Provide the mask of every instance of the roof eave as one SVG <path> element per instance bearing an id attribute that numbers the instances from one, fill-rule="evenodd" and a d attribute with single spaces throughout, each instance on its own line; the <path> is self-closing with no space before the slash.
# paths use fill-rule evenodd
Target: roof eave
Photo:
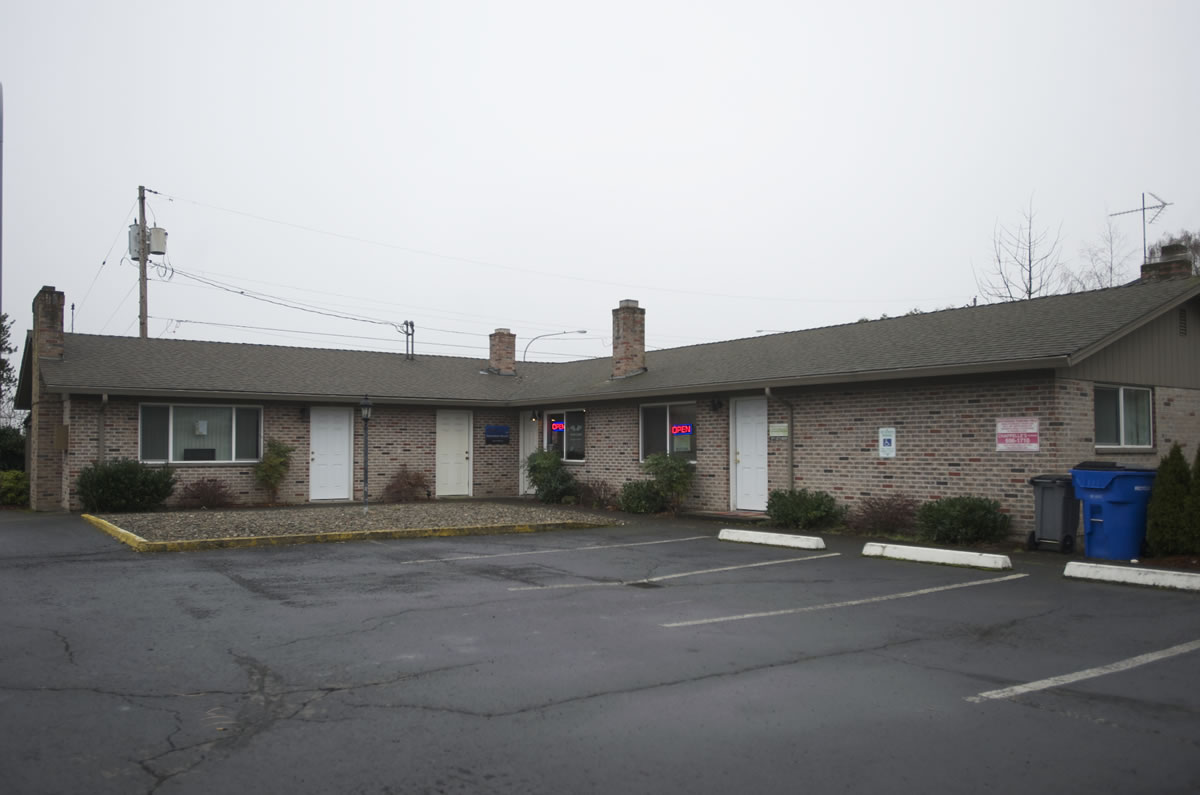
<path id="1" fill-rule="evenodd" d="M 60 384 L 48 384 L 44 387 L 47 392 L 75 395 L 106 395 L 146 399 L 173 400 L 217 400 L 247 402 L 286 402 L 308 404 L 335 404 L 352 403 L 356 406 L 362 399 L 362 393 L 336 395 L 326 394 L 282 393 L 261 391 L 245 392 L 214 390 L 137 389 L 107 386 L 84 386 Z M 376 405 L 469 406 L 492 407 L 507 407 L 512 401 L 441 397 L 406 397 L 380 396 L 372 394 L 369 398 Z"/>

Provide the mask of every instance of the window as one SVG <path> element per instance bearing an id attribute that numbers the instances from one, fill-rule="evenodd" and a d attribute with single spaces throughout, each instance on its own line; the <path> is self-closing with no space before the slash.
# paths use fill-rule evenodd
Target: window
<path id="1" fill-rule="evenodd" d="M 261 408 L 205 405 L 141 405 L 140 410 L 139 459 L 143 461 L 166 461 L 173 462 L 212 461 L 222 462 L 259 460 L 261 447 Z"/>
<path id="2" fill-rule="evenodd" d="M 557 410 L 546 412 L 545 439 L 545 449 L 558 452 L 564 461 L 581 461 L 585 459 L 586 410 Z"/>
<path id="3" fill-rule="evenodd" d="M 1095 424 L 1095 445 L 1100 446 L 1123 447 L 1151 447 L 1153 438 L 1152 431 L 1151 390 L 1147 388 L 1096 386 L 1094 402 Z"/>
<path id="4" fill-rule="evenodd" d="M 665 453 L 671 456 L 680 456 L 689 461 L 695 461 L 697 456 L 696 435 L 696 403 L 646 405 L 641 408 L 641 460 L 656 453 Z"/>

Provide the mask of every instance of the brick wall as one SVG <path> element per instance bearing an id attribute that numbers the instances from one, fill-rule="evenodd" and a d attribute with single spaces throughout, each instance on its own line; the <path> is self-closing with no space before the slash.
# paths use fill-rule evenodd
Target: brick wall
<path id="1" fill-rule="evenodd" d="M 63 422 L 63 406 L 60 396 L 52 394 L 41 394 L 35 378 L 32 418 L 28 440 L 30 463 L 30 508 L 39 511 L 54 511 L 64 509 L 62 485 L 64 453 L 55 449 L 55 430 Z"/>
<path id="2" fill-rule="evenodd" d="M 865 496 L 904 492 L 920 500 L 967 494 L 998 498 L 1014 518 L 1014 532 L 1023 533 L 1032 528 L 1033 492 L 1027 479 L 1041 473 L 1064 472 L 1080 461 L 1099 458 L 1153 468 L 1173 442 L 1181 441 L 1190 460 L 1200 439 L 1200 391 L 1157 387 L 1154 400 L 1156 449 L 1148 453 L 1097 453 L 1094 446 L 1093 385 L 1089 382 L 1029 374 L 983 380 L 955 380 L 784 390 L 768 402 L 768 422 L 785 424 L 794 405 L 795 425 L 787 438 L 768 439 L 768 488 L 806 487 L 827 490 L 848 506 Z M 102 456 L 107 459 L 138 456 L 138 400 L 114 399 L 102 409 L 99 397 L 74 395 L 65 402 L 50 394 L 41 401 L 31 429 L 31 452 L 38 464 L 32 488 L 36 508 L 79 510 L 75 484 L 80 470 Z M 432 491 L 435 487 L 436 408 L 375 406 L 370 429 L 371 500 L 382 500 L 388 483 L 401 466 L 425 473 Z M 588 406 L 586 434 L 587 461 L 567 464 L 580 480 L 603 480 L 618 489 L 629 480 L 644 478 L 639 462 L 639 402 Z M 476 410 L 473 415 L 473 492 L 477 496 L 515 496 L 518 487 L 520 418 L 517 410 Z M 721 510 L 729 508 L 729 400 L 724 398 L 715 406 L 708 398 L 696 401 L 697 476 L 685 504 L 694 509 Z M 292 469 L 279 494 L 280 502 L 308 502 L 309 416 L 303 404 L 264 405 L 264 438 L 275 437 L 295 447 Z M 177 504 L 184 485 L 209 476 L 225 481 L 241 504 L 265 503 L 269 496 L 253 482 L 252 464 L 176 463 L 179 485 L 169 504 Z M 1040 422 L 1040 450 L 1035 453 L 995 451 L 995 419 L 1005 417 L 1037 417 Z M 361 500 L 362 422 L 354 411 L 354 500 Z M 897 428 L 897 458 L 880 459 L 876 450 L 879 427 Z M 510 445 L 485 445 L 485 425 L 508 425 Z M 64 453 L 53 450 L 54 428 L 66 422 L 69 449 Z M 796 466 L 791 477 L 788 471 L 789 444 Z"/>
<path id="3" fill-rule="evenodd" d="M 425 407 L 384 406 L 376 405 L 373 409 L 369 432 L 370 446 L 369 472 L 371 501 L 384 501 L 389 483 L 404 466 L 408 471 L 424 473 L 431 493 L 435 493 L 436 409 Z M 354 500 L 362 500 L 362 420 L 357 408 L 354 415 Z M 308 499 L 306 480 L 304 500 Z M 304 450 L 308 449 L 307 436 Z"/>
<path id="4" fill-rule="evenodd" d="M 1182 445 L 1184 453 L 1190 462 L 1194 459 L 1200 439 L 1200 390 L 1162 387 L 1155 389 L 1155 433 L 1158 446 L 1159 459 L 1168 452 L 1173 443 L 1178 442 Z"/>
<path id="5" fill-rule="evenodd" d="M 1077 463 L 1087 460 L 1112 460 L 1124 466 L 1154 469 L 1176 441 L 1180 443 L 1189 462 L 1194 458 L 1200 438 L 1200 390 L 1156 386 L 1153 390 L 1153 411 L 1154 449 L 1150 451 L 1122 451 L 1109 448 L 1097 450 L 1094 443 L 1094 382 L 1066 379 L 1056 381 L 1056 389 L 1066 427 L 1060 460 L 1063 471 Z"/>
<path id="6" fill-rule="evenodd" d="M 587 407 L 586 427 L 586 462 L 567 462 L 567 466 L 578 479 L 585 481 L 604 481 L 618 490 L 628 481 L 648 478 L 641 470 L 640 453 L 640 403 L 627 402 Z M 696 401 L 695 441 L 697 448 L 696 478 L 684 504 L 687 508 L 709 510 L 725 510 L 729 504 L 728 407 L 724 402 L 715 410 L 708 399 Z M 539 422 L 539 441 L 544 440 L 543 425 Z M 563 406 L 568 409 L 579 408 L 577 404 Z M 560 407 L 548 407 L 551 412 Z"/>
<path id="7" fill-rule="evenodd" d="M 871 385 L 850 389 L 827 388 L 780 392 L 795 404 L 796 427 L 792 429 L 795 461 L 794 487 L 822 489 L 849 506 L 862 497 L 904 493 L 923 501 L 947 496 L 974 495 L 998 499 L 1014 519 L 1014 531 L 1028 532 L 1033 522 L 1033 492 L 1027 481 L 1031 476 L 1059 470 L 1059 446 L 1063 434 L 1053 378 L 1048 375 L 1004 378 L 982 381 L 913 382 Z M 995 447 L 995 420 L 1013 417 L 1039 418 L 1040 448 L 1038 452 L 996 452 Z M 883 426 L 896 428 L 896 457 L 888 460 L 878 456 L 878 430 Z M 781 488 L 778 464 L 772 464 L 770 489 Z M 772 421 L 782 421 L 779 409 L 772 408 Z"/>
<path id="8" fill-rule="evenodd" d="M 103 437 L 103 460 L 126 458 L 137 460 L 139 456 L 138 420 L 140 400 L 125 398 L 113 399 L 103 408 L 99 397 L 74 395 L 70 399 L 69 440 L 63 483 L 69 510 L 82 509 L 75 486 L 81 469 L 101 459 L 99 444 Z M 300 404 L 270 404 L 263 407 L 263 440 L 274 437 L 294 447 L 291 469 L 279 492 L 279 501 L 285 503 L 307 502 L 309 496 L 307 465 L 309 445 L 308 419 Z M 215 479 L 225 482 L 237 504 L 263 504 L 270 500 L 269 494 L 255 483 L 252 462 L 227 463 L 189 462 L 172 464 L 178 481 L 175 490 L 167 502 L 167 506 L 178 506 L 186 485 L 205 479 Z"/>
<path id="9" fill-rule="evenodd" d="M 519 411 L 503 410 L 477 410 L 473 412 L 473 472 L 472 495 L 478 497 L 510 497 L 518 495 L 519 451 Z M 509 444 L 486 445 L 484 433 L 486 425 L 509 426 Z"/>

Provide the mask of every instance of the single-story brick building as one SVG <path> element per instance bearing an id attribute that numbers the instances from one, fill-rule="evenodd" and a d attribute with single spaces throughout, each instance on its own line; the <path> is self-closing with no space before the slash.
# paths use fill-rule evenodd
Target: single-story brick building
<path id="1" fill-rule="evenodd" d="M 769 491 L 790 486 L 826 489 L 848 505 L 865 496 L 902 492 L 921 500 L 968 493 L 999 499 L 1015 518 L 1014 531 L 1032 527 L 1033 495 L 1027 479 L 1097 457 L 1150 466 L 1177 440 L 1192 455 L 1200 436 L 1200 286 L 1187 255 L 1171 248 L 1162 260 L 1144 265 L 1141 281 L 1121 287 L 646 352 L 645 309 L 627 300 L 613 310 L 613 357 L 563 363 L 515 362 L 516 337 L 505 328 L 492 333 L 489 360 L 63 333 L 64 294 L 45 286 L 34 300 L 34 328 L 27 337 L 15 405 L 31 411 L 29 450 L 33 508 L 78 510 L 75 482 L 81 469 L 95 461 L 122 457 L 172 465 L 183 483 L 211 476 L 225 481 L 244 503 L 265 502 L 250 473 L 269 437 L 296 447 L 282 499 L 291 503 L 361 499 L 363 434 L 356 407 L 366 394 L 374 405 L 369 432 L 370 492 L 379 495 L 401 465 L 426 473 L 436 496 L 509 496 L 529 493 L 520 462 L 536 448 L 558 449 L 579 478 L 619 485 L 640 475 L 639 462 L 653 451 L 688 457 L 698 471 L 689 506 L 709 510 L 764 510 Z"/>

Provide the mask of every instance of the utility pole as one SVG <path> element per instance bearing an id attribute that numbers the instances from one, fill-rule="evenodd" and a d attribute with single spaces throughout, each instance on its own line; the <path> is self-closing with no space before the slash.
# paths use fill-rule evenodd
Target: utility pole
<path id="1" fill-rule="evenodd" d="M 147 264 L 148 254 L 148 235 L 146 223 L 145 198 L 145 186 L 139 186 L 138 193 L 139 214 L 138 245 L 139 277 L 139 336 L 143 339 L 148 338 Z"/>
<path id="2" fill-rule="evenodd" d="M 0 307 L 2 307 L 2 284 L 3 236 L 3 119 L 4 115 L 3 108 L 3 87 L 0 83 Z"/>

